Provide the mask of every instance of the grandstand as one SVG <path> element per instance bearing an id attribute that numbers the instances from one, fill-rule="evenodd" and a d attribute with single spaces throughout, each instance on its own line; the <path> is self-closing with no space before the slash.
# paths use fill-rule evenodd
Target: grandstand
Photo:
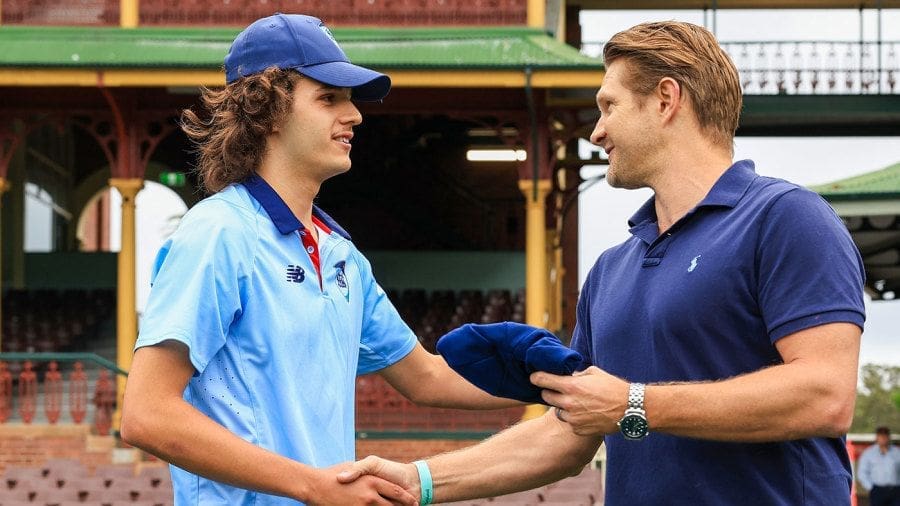
<path id="1" fill-rule="evenodd" d="M 159 180 L 189 207 L 202 198 L 191 171 L 194 153 L 175 123 L 181 109 L 197 105 L 199 86 L 223 85 L 221 61 L 238 27 L 275 10 L 294 12 L 298 6 L 325 19 L 354 61 L 390 73 L 395 87 L 384 103 L 363 105 L 364 122 L 356 131 L 353 170 L 325 184 L 317 202 L 349 231 L 407 323 L 429 351 L 444 332 L 463 323 L 514 320 L 551 328 L 565 340 L 573 327 L 578 285 L 577 191 L 581 166 L 604 160 L 579 160 L 576 147 L 596 118 L 592 96 L 604 76 L 600 61 L 580 54 L 579 9 L 661 6 L 664 2 L 489 0 L 351 0 L 349 9 L 327 0 L 81 0 L 4 0 L 0 14 L 0 296 L 0 504 L 171 504 L 171 486 L 162 463 L 119 442 L 114 411 L 137 330 L 135 291 L 135 205 L 138 192 Z M 411 404 L 376 375 L 357 379 L 357 454 L 404 460 L 467 446 L 521 419 L 524 408 L 479 412 L 422 408 Z M 599 504 L 602 500 L 601 470 L 587 469 L 580 475 L 534 491 L 459 504 Z M 799 107 L 762 107 L 750 99 L 747 111 L 754 132 L 796 127 L 795 119 L 767 114 L 810 116 Z M 48 251 L 27 250 L 26 208 L 34 200 L 53 210 L 47 225 Z M 510 161 L 472 161 L 468 152 L 498 149 L 528 154 Z M 109 221 L 112 191 L 123 195 L 121 225 Z M 850 129 L 873 123 L 853 105 Z M 111 227 L 120 227 L 121 251 L 112 251 Z M 820 110 L 831 111 L 841 97 L 812 97 L 830 100 Z M 678 0 L 682 8 L 706 8 L 704 3 Z M 831 6 L 841 2 L 784 2 L 792 4 Z M 768 7 L 773 3 L 747 1 L 744 6 Z M 885 119 L 883 129 L 897 128 Z"/>

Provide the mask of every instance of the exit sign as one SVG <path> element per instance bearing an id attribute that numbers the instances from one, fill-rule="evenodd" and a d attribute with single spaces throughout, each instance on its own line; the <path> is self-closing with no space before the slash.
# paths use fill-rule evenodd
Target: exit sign
<path id="1" fill-rule="evenodd" d="M 185 173 L 181 172 L 173 172 L 161 172 L 159 178 L 160 183 L 164 184 L 170 187 L 184 187 L 186 179 Z"/>

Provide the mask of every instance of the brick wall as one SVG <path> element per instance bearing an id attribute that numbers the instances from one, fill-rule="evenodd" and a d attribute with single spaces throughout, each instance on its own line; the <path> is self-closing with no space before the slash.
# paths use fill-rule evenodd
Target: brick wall
<path id="1" fill-rule="evenodd" d="M 373 455 L 401 462 L 410 462 L 422 458 L 463 448 L 477 444 L 480 440 L 449 440 L 445 439 L 427 440 L 418 439 L 416 440 L 394 439 L 385 440 L 361 439 L 356 441 L 356 454 L 359 459 L 369 455 Z"/>
<path id="2" fill-rule="evenodd" d="M 50 459 L 73 459 L 81 461 L 84 466 L 93 468 L 98 465 L 112 463 L 115 440 L 112 436 L 95 436 L 90 433 L 91 427 L 87 425 L 36 425 L 2 424 L 0 428 L 0 473 L 9 465 L 20 466 L 38 466 Z"/>
<path id="3" fill-rule="evenodd" d="M 86 425 L 34 425 L 2 424 L 0 428 L 0 474 L 8 466 L 39 466 L 51 459 L 72 459 L 80 461 L 85 467 L 92 469 L 99 465 L 114 463 L 117 443 L 113 436 L 96 436 L 91 434 L 91 427 Z M 478 443 L 478 439 L 359 439 L 355 445 L 358 458 L 374 455 L 397 461 L 408 462 L 424 457 L 468 447 Z"/>

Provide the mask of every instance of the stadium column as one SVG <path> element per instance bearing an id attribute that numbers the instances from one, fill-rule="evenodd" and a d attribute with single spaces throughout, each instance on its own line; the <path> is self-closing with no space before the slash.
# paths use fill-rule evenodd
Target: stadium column
<path id="1" fill-rule="evenodd" d="M 139 0 L 120 0 L 120 24 L 121 28 L 137 28 L 139 21 Z"/>
<path id="2" fill-rule="evenodd" d="M 519 179 L 519 187 L 526 199 L 526 285 L 525 296 L 526 324 L 538 327 L 546 327 L 548 311 L 547 299 L 548 289 L 547 239 L 546 220 L 546 198 L 552 187 L 550 179 Z M 523 419 L 535 418 L 543 414 L 546 408 L 540 405 L 530 405 L 526 409 Z"/>
<path id="3" fill-rule="evenodd" d="M 5 177 L 0 177 L 0 216 L 2 216 L 2 200 L 3 196 L 10 187 L 10 184 Z M 0 248 L 0 288 L 2 288 L 2 248 Z M 3 344 L 2 325 L 0 325 L 0 352 L 3 352 Z M 0 290 L 0 321 L 2 321 L 2 290 Z M 2 229 L 0 229 L 0 244 L 2 244 Z M 2 219 L 0 219 L 0 223 L 2 223 Z"/>
<path id="4" fill-rule="evenodd" d="M 133 349 L 137 335 L 136 290 L 135 203 L 137 193 L 143 188 L 144 180 L 140 178 L 110 178 L 110 185 L 118 190 L 122 197 L 121 228 L 121 248 L 118 255 L 117 294 L 117 366 L 126 372 L 130 369 Z M 112 426 L 117 429 L 121 418 L 121 409 L 125 384 L 125 377 L 117 375 L 117 403 Z"/>

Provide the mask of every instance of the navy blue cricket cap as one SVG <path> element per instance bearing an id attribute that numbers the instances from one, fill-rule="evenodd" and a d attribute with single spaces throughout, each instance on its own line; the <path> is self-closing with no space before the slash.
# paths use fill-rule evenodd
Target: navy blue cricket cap
<path id="1" fill-rule="evenodd" d="M 442 336 L 437 343 L 437 350 L 451 368 L 472 384 L 493 395 L 533 403 L 546 403 L 541 396 L 541 389 L 530 382 L 529 376 L 534 372 L 543 371 L 558 375 L 569 375 L 588 366 L 580 353 L 563 345 L 556 336 L 544 329 L 512 322 L 489 324 L 466 324 Z"/>
<path id="2" fill-rule="evenodd" d="M 243 77 L 259 73 L 272 66 L 282 69 L 291 69 L 327 85 L 344 88 L 351 88 L 353 99 L 364 101 L 377 101 L 383 99 L 390 90 L 391 82 L 388 76 L 351 63 L 326 26 L 317 18 L 305 15 L 276 13 L 275 15 L 257 20 L 241 32 L 235 39 L 224 61 L 227 83 L 231 83 Z"/>

